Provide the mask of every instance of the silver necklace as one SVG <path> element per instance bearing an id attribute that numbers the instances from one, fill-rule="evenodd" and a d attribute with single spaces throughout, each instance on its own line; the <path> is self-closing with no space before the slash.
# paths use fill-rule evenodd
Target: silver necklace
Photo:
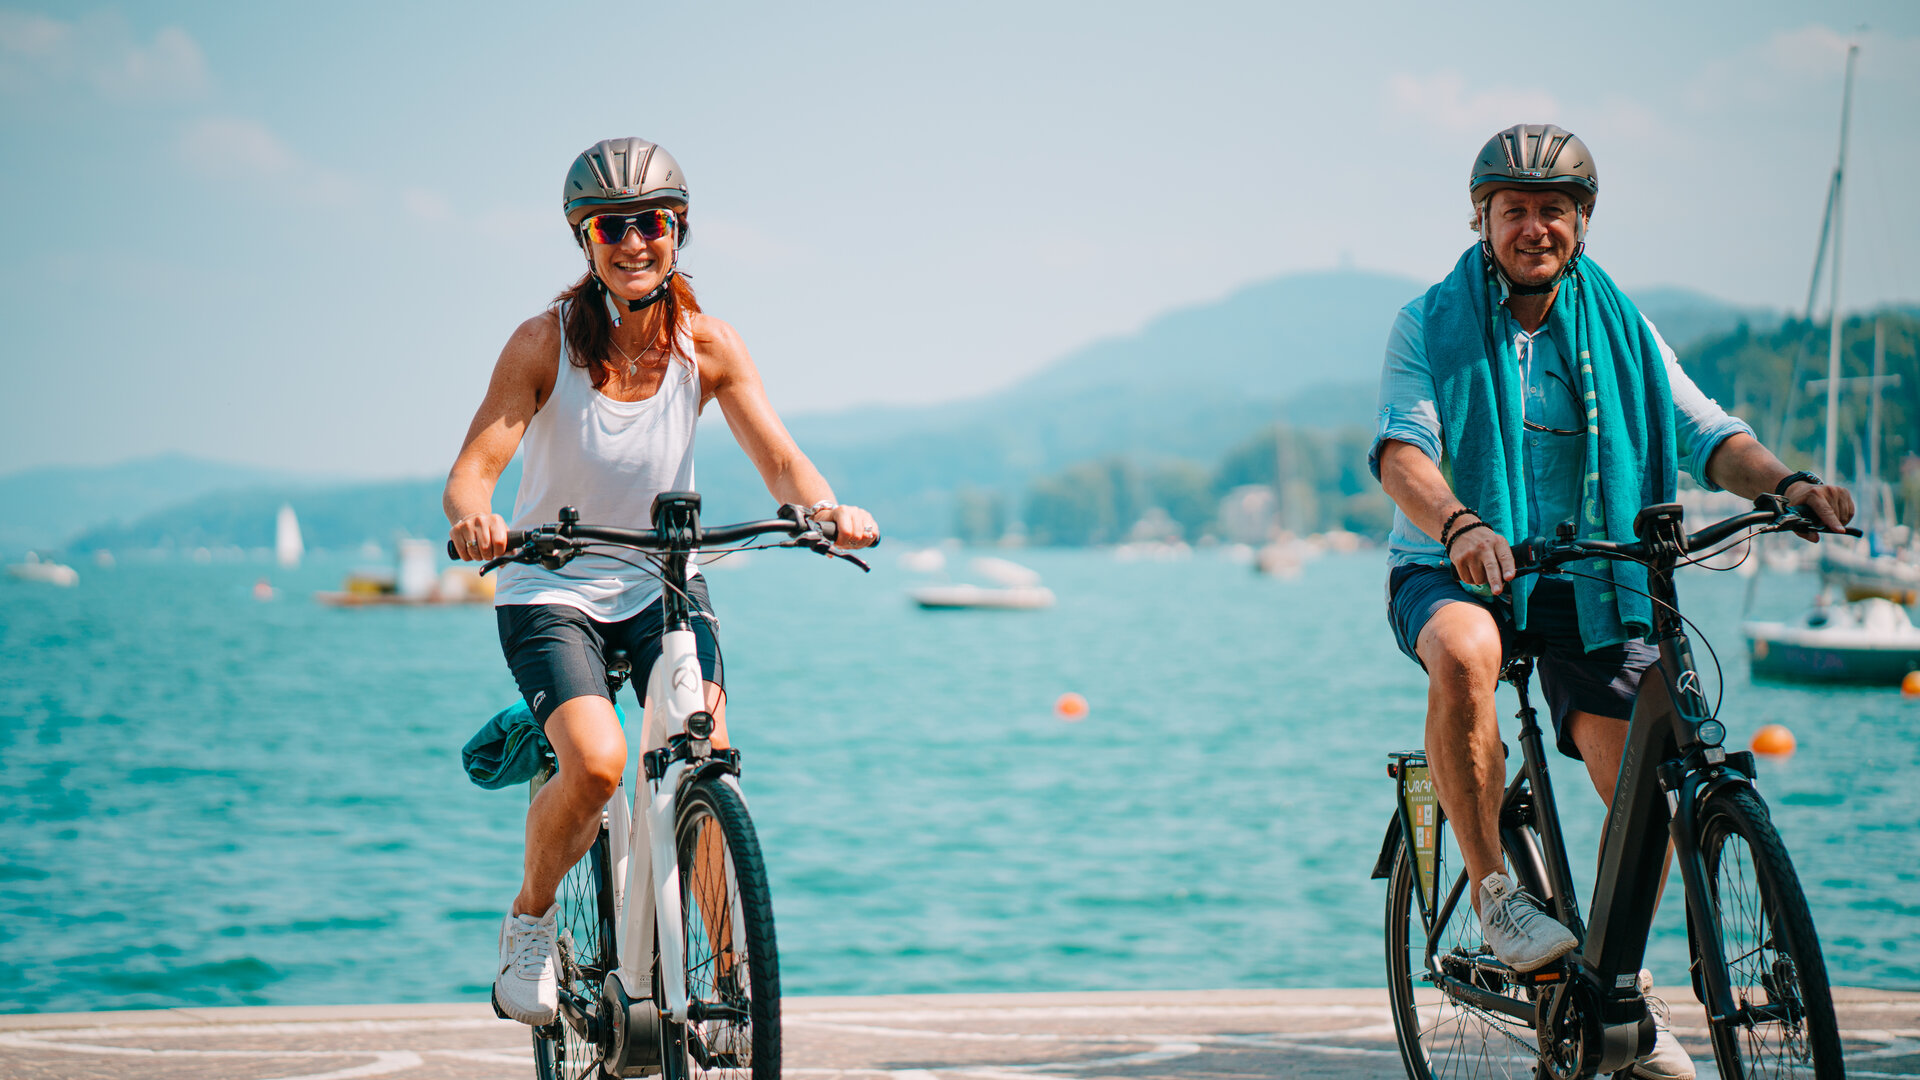
<path id="1" fill-rule="evenodd" d="M 609 337 L 609 344 L 621 357 L 625 364 L 626 376 L 631 377 L 636 374 L 639 357 L 629 356 L 620 346 Z M 644 357 L 648 350 L 643 348 L 640 355 Z"/>

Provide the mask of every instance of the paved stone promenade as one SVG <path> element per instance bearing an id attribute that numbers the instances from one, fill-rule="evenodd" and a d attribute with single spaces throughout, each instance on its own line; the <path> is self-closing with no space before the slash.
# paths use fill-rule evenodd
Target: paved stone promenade
<path id="1" fill-rule="evenodd" d="M 1126 1078 L 1393 1078 L 1403 1076 L 1382 991 L 1363 990 L 964 995 L 790 999 L 786 1002 L 787 1076 L 833 1080 L 1008 1080 Z M 495 1019 L 485 1004 L 192 1009 L 116 1013 L 0 1015 L 0 1079 L 141 1077 L 145 1080 L 342 1080 L 369 1077 L 525 1080 L 533 1074 L 527 1028 Z M 1842 990 L 1839 1009 L 1851 1078 L 1920 1077 L 1920 993 Z M 1714 1076 L 1699 1010 L 1685 990 L 1668 990 L 1678 1032 L 1700 1062 L 1702 1078 Z"/>

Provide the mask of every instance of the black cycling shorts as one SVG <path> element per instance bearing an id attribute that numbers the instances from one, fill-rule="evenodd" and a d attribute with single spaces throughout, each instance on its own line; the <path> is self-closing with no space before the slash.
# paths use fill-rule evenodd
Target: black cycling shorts
<path id="1" fill-rule="evenodd" d="M 1574 710 L 1623 721 L 1629 720 L 1643 673 L 1658 657 L 1658 648 L 1636 639 L 1586 652 L 1581 641 L 1572 582 L 1547 578 L 1538 580 L 1528 602 L 1528 629 L 1516 631 L 1509 596 L 1479 597 L 1462 587 L 1451 568 L 1405 564 L 1390 571 L 1388 614 L 1400 649 L 1425 668 L 1415 649 L 1423 627 L 1441 607 L 1454 602 L 1476 603 L 1488 609 L 1495 619 L 1508 660 L 1524 647 L 1539 656 L 1536 668 L 1561 753 L 1578 760 L 1582 758 L 1567 729 L 1567 719 Z"/>
<path id="2" fill-rule="evenodd" d="M 643 702 L 648 674 L 661 653 L 662 602 L 659 598 L 636 615 L 613 624 L 597 620 L 577 608 L 561 604 L 497 606 L 496 617 L 502 647 L 524 699 L 543 726 L 559 703 L 590 694 L 612 701 L 606 679 L 606 650 L 626 649 L 631 665 L 634 697 Z M 704 679 L 725 687 L 710 600 L 703 576 L 693 576 L 685 588 L 699 614 L 691 622 Z"/>

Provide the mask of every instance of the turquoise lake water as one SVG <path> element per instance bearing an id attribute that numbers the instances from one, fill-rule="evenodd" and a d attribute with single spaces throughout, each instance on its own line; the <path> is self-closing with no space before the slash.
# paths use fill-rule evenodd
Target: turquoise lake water
<path id="1" fill-rule="evenodd" d="M 871 576 L 797 552 L 758 553 L 743 569 L 711 571 L 730 679 L 730 720 L 773 880 L 784 981 L 789 994 L 1381 985 L 1383 883 L 1368 880 L 1392 800 L 1384 753 L 1419 746 L 1425 677 L 1394 649 L 1382 615 L 1383 555 L 1332 556 L 1281 582 L 1204 553 L 1185 563 L 1121 563 L 1105 552 L 1024 551 L 1061 602 L 1042 613 L 921 613 L 903 598 L 911 576 L 884 550 Z M 517 886 L 524 791 L 481 792 L 459 770 L 459 745 L 514 693 L 487 608 L 335 611 L 309 597 L 338 583 L 351 562 L 321 558 L 292 573 L 249 562 L 83 564 L 76 589 L 0 580 L 0 1012 L 484 999 L 499 919 Z M 1745 580 L 1691 571 L 1681 595 L 1726 663 L 1730 744 L 1775 721 L 1795 730 L 1800 752 L 1762 765 L 1761 787 L 1805 881 L 1836 982 L 1920 989 L 1920 706 L 1891 691 L 1752 687 L 1737 629 Z M 1573 851 L 1593 851 L 1601 810 L 1577 765 L 1557 771 Z M 1683 981 L 1685 932 L 1677 902 L 1661 912 L 1650 960 L 1661 982 Z M 1811 579 L 1765 576 L 1757 614 L 1784 614 L 1812 596 Z M 1084 723 L 1056 721 L 1051 704 L 1067 690 L 1092 703 Z M 283 591 L 272 603 L 250 595 L 262 575 Z"/>

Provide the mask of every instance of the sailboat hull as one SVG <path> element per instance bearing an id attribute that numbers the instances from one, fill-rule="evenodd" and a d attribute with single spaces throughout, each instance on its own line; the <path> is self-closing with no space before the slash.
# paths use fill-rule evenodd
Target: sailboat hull
<path id="1" fill-rule="evenodd" d="M 1771 641 L 1763 638 L 1748 638 L 1753 677 L 1757 679 L 1872 684 L 1889 686 L 1898 685 L 1907 671 L 1920 670 L 1920 646 L 1884 649 L 1812 646 L 1785 641 Z"/>

